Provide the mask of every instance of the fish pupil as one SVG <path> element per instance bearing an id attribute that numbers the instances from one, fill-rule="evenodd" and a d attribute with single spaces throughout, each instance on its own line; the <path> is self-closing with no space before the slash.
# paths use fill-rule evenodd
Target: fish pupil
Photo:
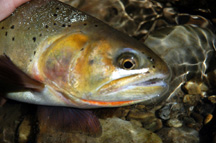
<path id="1" fill-rule="evenodd" d="M 132 62 L 130 61 L 126 61 L 123 66 L 124 66 L 125 69 L 130 69 L 134 66 Z"/>

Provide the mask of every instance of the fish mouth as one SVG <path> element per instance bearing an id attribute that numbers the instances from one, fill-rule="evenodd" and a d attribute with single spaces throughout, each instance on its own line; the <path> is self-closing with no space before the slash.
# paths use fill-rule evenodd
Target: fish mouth
<path id="1" fill-rule="evenodd" d="M 135 101 L 130 103 L 132 103 L 132 104 L 144 101 L 150 100 L 153 98 L 160 96 L 164 90 L 168 88 L 167 79 L 166 81 L 167 76 L 163 74 L 158 74 L 156 75 L 145 77 L 142 75 L 138 75 L 128 76 L 113 80 L 107 83 L 100 87 L 97 91 L 96 96 L 92 97 L 93 100 L 101 101 L 104 100 L 109 102 L 114 101 Z"/>
<path id="2" fill-rule="evenodd" d="M 152 78 L 154 79 L 150 79 L 146 81 L 140 81 L 133 83 L 130 85 L 128 86 L 147 86 L 145 87 L 149 86 L 147 87 L 154 86 L 166 86 L 167 85 L 162 78 Z"/>
<path id="3" fill-rule="evenodd" d="M 62 94 L 61 98 L 59 95 L 60 100 L 64 99 L 64 104 L 68 106 L 74 107 L 85 108 L 111 107 L 117 107 L 126 106 L 142 102 L 142 103 L 147 104 L 151 104 L 158 100 L 159 97 L 161 100 L 161 93 L 165 90 L 167 86 L 166 75 L 162 75 L 158 74 L 158 75 L 149 76 L 144 78 L 144 76 L 142 75 L 137 75 L 127 76 L 110 81 L 99 87 L 98 90 L 90 95 L 86 95 L 79 97 L 73 95 L 75 94 L 71 94 L 68 92 L 67 94 L 63 94 L 63 93 L 67 93 L 63 91 L 58 91 L 61 92 Z M 58 105 L 62 106 L 62 103 Z"/>
<path id="4" fill-rule="evenodd" d="M 110 85 L 114 82 L 118 83 L 121 82 L 126 84 L 123 84 L 120 88 L 119 86 L 119 90 L 122 90 L 126 88 L 139 87 L 149 87 L 160 86 L 164 87 L 168 84 L 165 82 L 166 76 L 167 75 L 159 74 L 157 75 L 145 77 L 142 78 L 142 75 L 138 75 L 128 76 L 121 78 L 113 80 L 109 82 L 102 86 L 99 90 L 102 90 L 105 86 L 109 86 Z M 127 81 L 128 79 L 128 83 L 124 81 Z"/>
<path id="5" fill-rule="evenodd" d="M 162 98 L 163 98 L 162 93 L 167 90 L 168 85 L 167 82 L 167 75 L 158 73 L 159 74 L 149 75 L 147 76 L 143 74 L 144 75 L 136 74 L 122 77 L 111 80 L 105 83 L 96 89 L 95 92 L 90 92 L 84 95 L 80 96 L 74 96 L 74 94 L 66 94 L 66 99 L 70 99 L 71 103 L 66 103 L 69 104 L 75 104 L 79 105 L 79 108 L 88 108 L 109 107 L 118 107 L 130 105 L 142 102 L 142 103 L 146 104 L 151 104 L 156 102 Z M 76 103 L 73 102 L 75 101 Z"/>
<path id="6" fill-rule="evenodd" d="M 158 77 L 150 78 L 152 79 L 142 80 L 136 81 L 132 83 L 123 85 L 116 88 L 111 86 L 113 82 L 122 82 L 125 80 L 133 78 L 137 78 L 137 76 L 133 76 L 135 77 L 126 77 L 119 79 L 114 80 L 102 86 L 98 91 L 94 99 L 93 95 L 91 99 L 81 98 L 82 102 L 88 104 L 103 107 L 117 107 L 130 105 L 142 102 L 146 102 L 150 103 L 152 99 L 158 98 L 160 94 L 167 86 L 167 84 L 162 76 Z"/>

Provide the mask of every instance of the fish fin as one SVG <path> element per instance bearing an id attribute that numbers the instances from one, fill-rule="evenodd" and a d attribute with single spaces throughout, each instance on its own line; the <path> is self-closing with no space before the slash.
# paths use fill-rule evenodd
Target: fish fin
<path id="1" fill-rule="evenodd" d="M 97 117 L 89 110 L 73 108 L 59 107 L 55 107 L 39 106 L 38 108 L 38 112 L 39 128 L 41 132 L 47 132 L 57 131 L 69 133 L 74 132 L 72 133 L 76 132 L 89 135 L 92 136 L 100 136 L 102 132 L 102 129 L 99 121 Z"/>
<path id="2" fill-rule="evenodd" d="M 44 86 L 42 83 L 32 78 L 25 73 L 21 70 L 12 62 L 8 56 L 4 54 L 0 56 L 0 91 L 3 92 L 8 92 L 24 90 L 28 90 L 28 89 L 32 90 L 39 91 L 43 90 Z"/>
<path id="3" fill-rule="evenodd" d="M 0 107 L 1 107 L 6 103 L 7 99 L 3 97 L 0 97 Z"/>

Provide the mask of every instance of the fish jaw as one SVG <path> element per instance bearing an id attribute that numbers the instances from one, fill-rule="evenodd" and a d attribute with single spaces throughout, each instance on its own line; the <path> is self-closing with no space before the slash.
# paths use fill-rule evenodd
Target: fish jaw
<path id="1" fill-rule="evenodd" d="M 82 101 L 93 105 L 93 104 L 104 107 L 115 107 L 131 105 L 136 103 L 140 103 L 141 102 L 145 104 L 150 104 L 161 101 L 165 98 L 163 95 L 168 89 L 169 88 L 168 83 L 168 76 L 166 75 L 160 74 L 156 75 L 152 75 L 147 78 L 145 74 L 141 75 L 135 75 L 132 75 L 119 78 L 106 83 L 100 87 L 98 89 L 94 94 L 90 95 L 85 95 L 82 97 Z"/>
<path id="2" fill-rule="evenodd" d="M 159 74 L 155 75 L 148 78 L 143 78 L 142 79 L 140 75 L 129 76 L 123 77 L 119 79 L 114 80 L 107 83 L 98 88 L 96 92 L 78 96 L 76 96 L 69 94 L 63 95 L 66 97 L 65 98 L 69 99 L 75 103 L 78 107 L 89 108 L 110 107 L 117 107 L 126 106 L 138 103 L 151 104 L 161 101 L 165 98 L 163 95 L 168 89 L 168 76 Z M 72 105 L 67 104 L 70 106 Z"/>

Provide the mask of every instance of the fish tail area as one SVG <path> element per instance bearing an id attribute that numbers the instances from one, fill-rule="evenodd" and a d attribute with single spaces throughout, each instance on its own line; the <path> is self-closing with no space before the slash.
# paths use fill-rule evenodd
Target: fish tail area
<path id="1" fill-rule="evenodd" d="M 4 54 L 0 56 L 0 91 L 1 93 L 24 90 L 30 90 L 39 91 L 43 90 L 44 86 L 44 84 L 32 78 L 25 73 L 21 70 L 12 62 L 8 56 Z"/>
<path id="2" fill-rule="evenodd" d="M 75 133 L 79 133 L 86 134 L 92 136 L 100 136 L 102 132 L 102 129 L 99 121 L 97 117 L 89 110 L 61 107 L 54 107 L 40 106 L 38 107 L 38 111 L 39 129 L 40 133 L 45 132 L 58 132 Z"/>

